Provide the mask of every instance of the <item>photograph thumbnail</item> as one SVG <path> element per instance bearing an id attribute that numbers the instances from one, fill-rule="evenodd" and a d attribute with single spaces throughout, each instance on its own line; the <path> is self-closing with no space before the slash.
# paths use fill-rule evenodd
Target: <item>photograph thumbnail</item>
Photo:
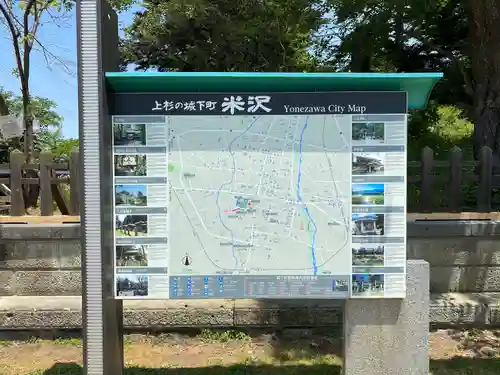
<path id="1" fill-rule="evenodd" d="M 131 146 L 146 145 L 146 124 L 113 124 L 114 138 L 114 146 Z"/>
<path id="2" fill-rule="evenodd" d="M 118 276 L 116 282 L 116 286 L 117 296 L 133 297 L 134 296 L 148 296 L 148 276 L 142 275 L 128 274 L 130 275 L 122 275 Z"/>
<path id="3" fill-rule="evenodd" d="M 352 205 L 384 205 L 384 196 L 385 184 L 352 184 Z"/>
<path id="4" fill-rule="evenodd" d="M 352 175 L 384 175 L 385 156 L 384 153 L 362 153 L 352 152 Z"/>
<path id="5" fill-rule="evenodd" d="M 144 267 L 148 266 L 148 260 L 147 247 L 144 245 L 132 245 L 122 246 L 118 245 L 116 248 L 116 267 Z"/>
<path id="6" fill-rule="evenodd" d="M 349 281 L 347 280 L 333 280 L 332 283 L 332 291 L 339 292 L 348 292 L 349 290 Z"/>
<path id="7" fill-rule="evenodd" d="M 384 295 L 384 274 L 352 274 L 352 296 L 367 297 L 376 297 Z"/>
<path id="8" fill-rule="evenodd" d="M 129 237 L 146 236 L 148 228 L 147 229 L 148 219 L 147 215 L 116 215 L 115 232 L 116 236 L 121 237 Z"/>
<path id="9" fill-rule="evenodd" d="M 352 244 L 352 264 L 356 266 L 384 266 L 384 246 L 376 244 Z"/>
<path id="10" fill-rule="evenodd" d="M 147 171 L 146 164 L 146 155 L 114 155 L 115 171 L 115 176 L 146 176 Z"/>
<path id="11" fill-rule="evenodd" d="M 383 144 L 385 139 L 384 123 L 361 122 L 359 123 L 352 123 L 352 136 L 353 144 L 362 145 L 366 145 Z"/>
<path id="12" fill-rule="evenodd" d="M 384 214 L 352 214 L 352 235 L 364 235 L 368 236 L 379 235 L 384 235 Z"/>
<path id="13" fill-rule="evenodd" d="M 115 185 L 115 206 L 147 206 L 147 185 Z"/>

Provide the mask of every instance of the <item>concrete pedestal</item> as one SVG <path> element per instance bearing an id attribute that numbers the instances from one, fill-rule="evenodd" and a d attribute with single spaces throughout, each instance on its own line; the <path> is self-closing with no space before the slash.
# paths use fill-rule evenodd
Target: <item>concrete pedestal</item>
<path id="1" fill-rule="evenodd" d="M 429 263 L 419 260 L 410 260 L 407 264 L 407 295 L 405 299 L 359 299 L 346 301 L 344 316 L 344 375 L 350 375 L 368 374 L 373 375 L 429 375 L 428 343 L 429 327 Z"/>

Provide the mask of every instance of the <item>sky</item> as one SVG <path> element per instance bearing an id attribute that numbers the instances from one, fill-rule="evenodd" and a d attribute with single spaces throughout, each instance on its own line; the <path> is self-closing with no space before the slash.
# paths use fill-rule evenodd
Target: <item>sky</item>
<path id="1" fill-rule="evenodd" d="M 352 214 L 352 218 L 353 220 L 363 218 L 377 218 L 377 215 L 375 214 Z"/>
<path id="2" fill-rule="evenodd" d="M 144 196 L 146 193 L 146 185 L 116 185 L 116 190 L 117 192 L 122 191 L 127 191 L 131 194 L 137 195 L 139 192 L 143 194 Z"/>
<path id="3" fill-rule="evenodd" d="M 352 192 L 353 194 L 364 195 L 375 194 L 384 193 L 384 184 L 352 184 Z"/>
<path id="4" fill-rule="evenodd" d="M 31 59 L 30 80 L 31 92 L 33 96 L 47 97 L 57 103 L 57 112 L 64 118 L 63 129 L 63 135 L 67 138 L 78 138 L 78 100 L 76 66 L 77 61 L 76 36 L 76 10 L 59 20 L 57 25 L 53 22 L 45 20 L 39 30 L 38 39 L 50 52 L 65 62 L 65 69 L 55 61 L 46 62 L 42 51 L 33 51 Z M 14 54 L 9 31 L 4 25 L 0 22 L 0 51 L 2 51 L 2 57 L 0 61 L 0 84 L 5 90 L 14 92 L 17 96 L 21 93 L 19 79 L 12 74 L 15 64 Z M 127 26 L 132 22 L 133 15 L 137 8 L 119 15 L 120 25 Z"/>

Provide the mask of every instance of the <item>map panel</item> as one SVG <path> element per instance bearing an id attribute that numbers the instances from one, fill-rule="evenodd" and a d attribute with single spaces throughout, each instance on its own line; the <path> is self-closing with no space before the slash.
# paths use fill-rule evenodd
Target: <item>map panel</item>
<path id="1" fill-rule="evenodd" d="M 113 112 L 113 146 L 115 286 L 116 298 L 126 299 L 273 298 L 403 298 L 406 290 L 406 174 L 407 100 L 405 92 L 262 93 L 197 93 L 116 94 L 111 97 Z"/>
<path id="2" fill-rule="evenodd" d="M 170 232 L 176 235 L 170 237 L 170 273 L 174 275 L 247 274 L 270 275 L 319 275 L 340 274 L 350 267 L 349 227 L 350 223 L 351 156 L 350 151 L 351 125 L 349 116 L 321 115 L 303 116 L 208 116 L 204 117 L 176 116 L 169 117 L 168 124 L 171 142 L 169 148 L 170 217 L 175 219 L 170 222 Z"/>

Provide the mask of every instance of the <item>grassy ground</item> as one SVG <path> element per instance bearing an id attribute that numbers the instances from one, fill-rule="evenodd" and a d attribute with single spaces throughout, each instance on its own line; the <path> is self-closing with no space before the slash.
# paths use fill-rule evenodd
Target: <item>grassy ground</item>
<path id="1" fill-rule="evenodd" d="M 217 332 L 206 331 L 195 337 L 174 335 L 146 336 L 132 335 L 125 338 L 126 375 L 167 375 L 241 375 L 245 374 L 260 375 L 300 375 L 341 374 L 340 342 L 337 334 L 321 335 L 305 332 L 289 334 L 283 338 L 272 335 L 261 335 L 253 337 L 235 331 Z M 431 365 L 432 375 L 500 375 L 500 333 L 487 331 L 475 332 L 438 331 L 431 334 Z M 77 339 L 61 339 L 52 341 L 34 340 L 18 342 L 6 341 L 0 342 L 0 375 L 82 375 L 82 354 L 81 341 Z"/>

